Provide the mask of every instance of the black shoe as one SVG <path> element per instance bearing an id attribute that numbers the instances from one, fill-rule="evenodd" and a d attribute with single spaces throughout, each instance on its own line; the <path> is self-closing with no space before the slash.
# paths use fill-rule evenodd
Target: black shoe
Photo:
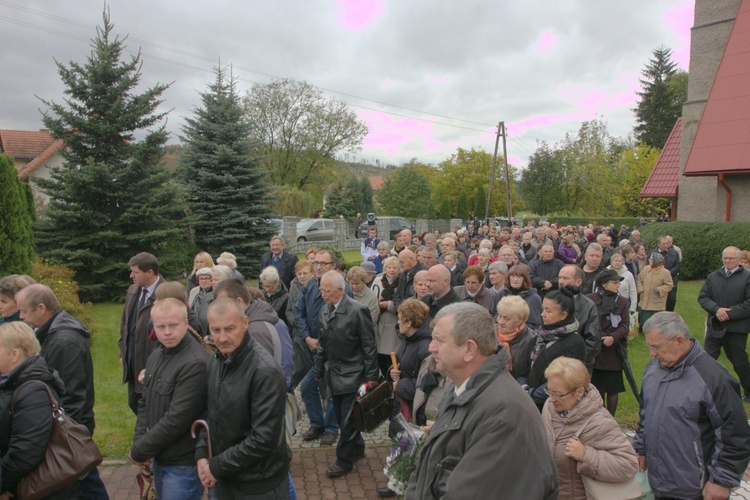
<path id="1" fill-rule="evenodd" d="M 358 454 L 354 457 L 354 460 L 355 462 L 360 460 L 366 458 L 366 455 L 365 450 L 362 450 L 362 452 Z"/>
<path id="2" fill-rule="evenodd" d="M 750 403 L 750 395 L 745 395 L 747 396 L 742 397 L 742 401 L 745 403 Z"/>
<path id="3" fill-rule="evenodd" d="M 381 497 L 383 498 L 387 498 L 396 496 L 396 492 L 387 487 L 381 487 L 376 489 L 376 493 Z"/>
<path id="4" fill-rule="evenodd" d="M 324 429 L 315 427 L 311 427 L 306 431 L 302 435 L 303 440 L 308 441 L 314 440 L 318 438 L 324 434 Z"/>
<path id="5" fill-rule="evenodd" d="M 348 473 L 352 471 L 352 467 L 345 468 L 338 465 L 334 463 L 326 472 L 326 476 L 333 478 L 341 477 Z"/>
<path id="6" fill-rule="evenodd" d="M 322 436 L 320 442 L 321 445 L 326 446 L 330 446 L 334 444 L 335 444 L 336 440 L 337 440 L 338 436 L 337 434 L 325 432 Z"/>

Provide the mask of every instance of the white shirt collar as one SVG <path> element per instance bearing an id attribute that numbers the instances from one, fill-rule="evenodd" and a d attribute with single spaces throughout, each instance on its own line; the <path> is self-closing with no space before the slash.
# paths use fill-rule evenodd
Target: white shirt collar
<path id="1" fill-rule="evenodd" d="M 455 397 L 459 397 L 466 389 L 467 383 L 470 377 L 463 382 L 460 386 L 456 387 L 454 391 Z"/>

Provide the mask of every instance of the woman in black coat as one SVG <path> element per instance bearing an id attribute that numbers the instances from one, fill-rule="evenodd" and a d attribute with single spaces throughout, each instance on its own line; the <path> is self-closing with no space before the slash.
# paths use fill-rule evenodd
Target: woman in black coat
<path id="1" fill-rule="evenodd" d="M 614 416 L 618 403 L 618 394 L 625 391 L 623 379 L 623 363 L 619 355 L 618 350 L 627 355 L 627 342 L 630 326 L 628 300 L 618 294 L 619 284 L 623 277 L 613 270 L 604 270 L 596 278 L 597 291 L 586 296 L 596 304 L 600 321 L 602 346 L 601 350 L 595 359 L 593 368 L 592 383 L 600 393 L 605 401 L 607 410 Z"/>
<path id="2" fill-rule="evenodd" d="M 16 389 L 26 382 L 36 380 L 46 384 L 57 398 L 64 392 L 64 385 L 55 372 L 48 367 L 43 358 L 39 356 L 40 346 L 32 329 L 24 323 L 19 321 L 0 325 L 0 374 L 8 377 L 0 385 L 0 454 L 2 454 L 2 488 L 0 498 L 6 498 L 10 495 L 17 496 L 17 488 L 20 481 L 37 467 L 44 459 L 51 435 L 53 422 L 51 401 L 48 393 L 42 385 L 37 383 L 27 385 L 20 389 L 16 395 L 13 415 L 11 415 L 11 402 Z M 71 486 L 46 498 L 78 498 L 78 481 Z"/>
<path id="3" fill-rule="evenodd" d="M 575 310 L 574 296 L 575 292 L 569 285 L 558 290 L 554 290 L 546 295 L 542 304 L 542 325 L 535 333 L 535 338 L 529 342 L 518 360 L 514 362 L 515 376 L 521 384 L 528 387 L 528 391 L 537 406 L 541 409 L 547 398 L 546 391 L 546 379 L 544 375 L 545 370 L 554 359 L 563 356 L 577 359 L 585 363 L 586 350 L 584 341 L 578 333 L 579 325 L 574 316 Z"/>

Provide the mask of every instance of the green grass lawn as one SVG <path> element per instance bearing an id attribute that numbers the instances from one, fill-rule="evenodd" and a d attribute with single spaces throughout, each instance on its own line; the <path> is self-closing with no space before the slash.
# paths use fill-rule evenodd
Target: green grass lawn
<path id="1" fill-rule="evenodd" d="M 96 426 L 95 439 L 107 459 L 125 458 L 131 445 L 135 419 L 127 404 L 127 389 L 121 382 L 121 373 L 117 343 L 119 336 L 119 326 L 123 305 L 108 303 L 92 306 L 95 334 L 92 343 L 92 353 L 94 360 L 96 395 Z M 692 336 L 703 342 L 705 314 L 696 301 L 702 282 L 698 281 L 679 283 L 677 311 L 688 323 Z M 645 366 L 650 358 L 642 335 L 629 342 L 629 359 L 639 386 Z M 623 427 L 634 428 L 638 419 L 638 407 L 634 397 L 627 385 L 627 393 L 621 394 L 616 418 Z M 358 251 L 345 252 L 346 262 L 355 262 L 359 256 Z M 723 353 L 719 360 L 734 375 L 733 369 Z"/>

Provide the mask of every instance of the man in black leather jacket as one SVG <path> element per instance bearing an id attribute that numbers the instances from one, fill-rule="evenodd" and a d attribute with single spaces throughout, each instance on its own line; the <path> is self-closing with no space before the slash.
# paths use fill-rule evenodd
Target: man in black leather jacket
<path id="1" fill-rule="evenodd" d="M 204 416 L 206 397 L 206 362 L 210 354 L 188 332 L 188 318 L 185 304 L 176 299 L 168 298 L 156 302 L 150 310 L 154 330 L 160 345 L 149 356 L 143 381 L 143 395 L 139 402 L 134 439 L 129 458 L 139 465 L 152 460 L 157 496 L 164 499 L 171 492 L 186 500 L 200 500 L 203 493 L 203 487 L 198 477 L 194 457 L 196 440 L 189 435 L 192 422 Z"/>
<path id="2" fill-rule="evenodd" d="M 596 306 L 592 300 L 587 297 L 582 293 L 577 293 L 574 298 L 575 306 L 575 318 L 579 323 L 579 327 L 578 331 L 585 343 L 586 351 L 586 359 L 585 363 L 590 373 L 593 369 L 594 360 L 600 351 L 602 346 L 601 342 L 600 323 Z M 558 277 L 559 287 L 561 288 L 567 285 L 572 285 L 580 288 L 583 282 L 583 272 L 581 268 L 574 264 L 567 264 L 559 272 Z"/>
<path id="3" fill-rule="evenodd" d="M 288 498 L 289 490 L 288 476 L 291 452 L 286 443 L 284 429 L 286 395 L 284 374 L 271 355 L 249 336 L 247 331 L 248 321 L 240 304 L 232 299 L 224 298 L 215 301 L 210 305 L 207 314 L 211 335 L 219 351 L 207 363 L 207 420 L 210 430 L 210 439 L 213 457 L 209 457 L 206 432 L 202 433 L 195 450 L 199 476 L 204 486 L 212 489 L 211 498 L 231 499 L 258 498 Z"/>
<path id="4" fill-rule="evenodd" d="M 314 375 L 317 381 L 323 376 L 325 363 L 327 363 L 328 383 L 332 396 L 334 409 L 340 428 L 340 436 L 336 450 L 337 461 L 325 473 L 330 477 L 341 477 L 352 470 L 354 462 L 365 456 L 365 446 L 361 434 L 353 426 L 352 409 L 358 389 L 364 382 L 376 382 L 378 378 L 377 352 L 374 329 L 369 310 L 346 295 L 343 277 L 337 271 L 328 271 L 321 279 L 320 290 L 326 306 L 320 310 L 319 319 L 321 335 L 315 360 Z"/>

